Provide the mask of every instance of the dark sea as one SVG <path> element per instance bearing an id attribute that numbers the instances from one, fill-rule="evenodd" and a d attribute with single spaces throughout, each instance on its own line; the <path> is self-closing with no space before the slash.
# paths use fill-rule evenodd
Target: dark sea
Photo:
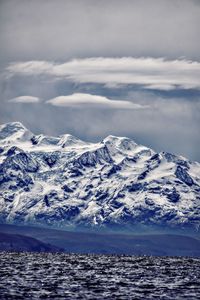
<path id="1" fill-rule="evenodd" d="M 200 299 L 200 258 L 166 257 L 149 257 L 98 255 L 55 254 L 47 253 L 6 253 L 0 253 L 0 299 L 96 299 L 190 299 Z"/>

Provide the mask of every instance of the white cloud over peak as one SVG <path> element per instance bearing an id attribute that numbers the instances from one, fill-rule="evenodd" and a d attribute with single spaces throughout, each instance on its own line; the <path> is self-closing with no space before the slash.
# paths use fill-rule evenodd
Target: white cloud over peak
<path id="1" fill-rule="evenodd" d="M 8 100 L 9 102 L 18 103 L 28 103 L 26 104 L 33 103 L 37 103 L 41 100 L 37 97 L 31 96 L 18 96 L 20 97 L 16 97 Z"/>
<path id="2" fill-rule="evenodd" d="M 56 80 L 58 79 L 71 81 L 77 83 L 99 83 L 107 86 L 118 87 L 122 85 L 142 85 L 145 89 L 166 90 L 171 90 L 179 88 L 184 89 L 200 89 L 200 62 L 181 59 L 173 60 L 166 60 L 163 58 L 152 58 L 148 57 L 136 58 L 132 57 L 112 58 L 97 57 L 95 58 L 76 59 L 63 63 L 59 63 L 44 61 L 33 61 L 12 63 L 7 68 L 8 76 L 18 75 L 41 76 L 51 76 Z"/>
<path id="3" fill-rule="evenodd" d="M 83 93 L 73 93 L 75 94 L 64 96 L 59 96 L 49 100 L 45 102 L 47 103 L 55 106 L 68 107 L 81 107 L 85 106 L 94 107 L 110 108 L 123 109 L 141 109 L 146 107 L 139 104 L 136 104 L 128 101 L 120 100 L 112 100 L 107 98 L 103 96 L 89 94 Z"/>

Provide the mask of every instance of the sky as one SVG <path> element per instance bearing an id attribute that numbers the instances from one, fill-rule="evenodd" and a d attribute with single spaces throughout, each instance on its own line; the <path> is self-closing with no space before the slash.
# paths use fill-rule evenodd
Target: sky
<path id="1" fill-rule="evenodd" d="M 100 141 L 108 135 L 126 136 L 157 151 L 165 151 L 184 156 L 192 160 L 200 161 L 200 38 L 200 0 L 46 0 L 0 0 L 0 123 L 19 121 L 36 134 L 59 135 L 65 133 L 69 133 L 87 141 Z"/>

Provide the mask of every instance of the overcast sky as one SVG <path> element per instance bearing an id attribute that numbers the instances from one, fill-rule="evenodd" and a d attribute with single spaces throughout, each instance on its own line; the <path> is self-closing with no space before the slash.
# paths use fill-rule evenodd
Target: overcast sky
<path id="1" fill-rule="evenodd" d="M 200 0 L 39 0 L 0 0 L 0 96 L 0 122 L 20 121 L 33 132 L 54 135 L 69 133 L 89 141 L 98 141 L 110 134 L 127 136 L 158 151 L 166 151 L 183 155 L 192 160 L 200 160 L 200 38 Z"/>

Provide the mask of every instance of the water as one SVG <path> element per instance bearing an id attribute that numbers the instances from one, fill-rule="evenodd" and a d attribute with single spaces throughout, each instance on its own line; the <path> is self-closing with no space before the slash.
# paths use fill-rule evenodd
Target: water
<path id="1" fill-rule="evenodd" d="M 96 255 L 89 255 L 33 253 L 0 253 L 0 299 L 88 299 L 174 299 L 200 299 L 200 258 L 146 257 L 124 256 Z"/>

